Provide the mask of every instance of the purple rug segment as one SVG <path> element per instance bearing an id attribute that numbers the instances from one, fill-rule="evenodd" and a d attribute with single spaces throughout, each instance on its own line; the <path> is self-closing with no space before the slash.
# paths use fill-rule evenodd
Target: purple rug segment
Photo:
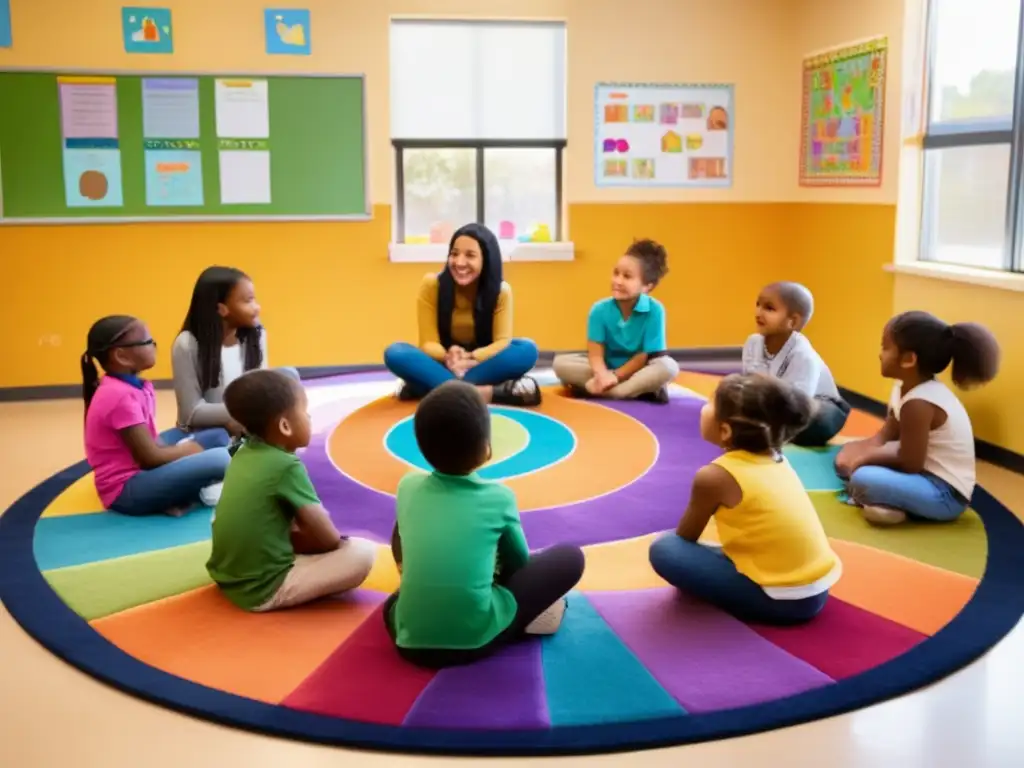
<path id="1" fill-rule="evenodd" d="M 659 445 L 659 454 L 655 463 L 643 477 L 616 492 L 595 499 L 561 507 L 524 512 L 522 518 L 527 539 L 533 548 L 543 548 L 559 542 L 573 543 L 582 546 L 639 536 L 675 528 L 688 503 L 693 477 L 698 469 L 720 454 L 720 450 L 701 439 L 699 432 L 699 415 L 703 402 L 694 398 L 674 398 L 668 406 L 641 402 L 603 402 L 602 406 L 617 410 L 644 424 L 654 435 Z"/>
<path id="2" fill-rule="evenodd" d="M 550 726 L 544 686 L 540 639 L 530 639 L 506 647 L 493 656 L 475 664 L 445 669 L 439 672 L 420 695 L 402 723 L 408 727 L 460 728 L 485 730 L 546 728 Z"/>
<path id="3" fill-rule="evenodd" d="M 524 529 L 531 548 L 542 549 L 557 543 L 566 542 L 583 546 L 639 536 L 674 528 L 687 505 L 693 476 L 697 470 L 719 454 L 719 450 L 699 437 L 699 413 L 703 402 L 693 398 L 674 398 L 668 406 L 641 402 L 605 403 L 601 405 L 623 412 L 645 425 L 655 436 L 659 444 L 659 455 L 655 464 L 645 475 L 621 489 L 605 496 L 568 505 L 524 512 L 522 516 Z M 302 456 L 325 506 L 340 529 L 346 533 L 368 537 L 382 543 L 389 542 L 395 517 L 393 497 L 365 487 L 337 470 L 326 454 L 327 433 L 317 434 Z"/>
<path id="4" fill-rule="evenodd" d="M 667 587 L 640 591 L 588 593 L 587 597 L 604 619 L 661 685 L 691 714 L 738 708 L 794 695 L 835 682 L 830 677 L 763 638 L 745 624 L 717 609 Z"/>

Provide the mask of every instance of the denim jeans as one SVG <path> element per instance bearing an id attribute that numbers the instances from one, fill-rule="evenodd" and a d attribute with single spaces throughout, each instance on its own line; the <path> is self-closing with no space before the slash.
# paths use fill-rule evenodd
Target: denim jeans
<path id="1" fill-rule="evenodd" d="M 172 445 L 186 437 L 191 437 L 204 448 L 203 452 L 184 457 L 155 468 L 141 471 L 128 480 L 121 492 L 110 508 L 119 513 L 136 516 L 162 514 L 172 509 L 185 507 L 198 502 L 200 489 L 223 480 L 230 458 L 227 448 L 231 440 L 226 430 L 220 428 L 205 430 L 189 434 L 175 428 L 163 433 L 161 440 L 168 445 Z"/>
<path id="2" fill-rule="evenodd" d="M 420 396 L 443 383 L 456 377 L 451 371 L 417 347 L 400 341 L 391 345 L 385 350 L 384 361 L 389 371 L 404 381 Z M 513 339 L 501 352 L 469 369 L 463 378 L 466 382 L 477 385 L 495 385 L 522 377 L 534 367 L 538 358 L 538 350 L 535 343 L 527 339 Z"/>
<path id="3" fill-rule="evenodd" d="M 813 618 L 823 609 L 828 597 L 827 591 L 811 597 L 791 600 L 770 598 L 759 585 L 738 571 L 732 561 L 718 547 L 710 547 L 683 539 L 673 531 L 658 538 L 650 547 L 649 558 L 654 571 L 671 585 L 731 614 L 740 620 L 766 624 L 787 625 L 803 623 Z"/>
<path id="4" fill-rule="evenodd" d="M 843 399 L 836 400 L 819 396 L 815 401 L 815 412 L 808 426 L 800 433 L 795 436 L 792 441 L 794 445 L 809 447 L 819 447 L 824 446 L 843 429 L 848 419 L 851 408 Z"/>
<path id="5" fill-rule="evenodd" d="M 862 506 L 877 506 L 900 510 L 913 517 L 942 522 L 952 521 L 961 516 L 969 503 L 945 481 L 929 473 L 914 474 L 901 472 L 887 467 L 868 465 L 855 470 L 848 483 L 848 492 L 853 501 Z"/>

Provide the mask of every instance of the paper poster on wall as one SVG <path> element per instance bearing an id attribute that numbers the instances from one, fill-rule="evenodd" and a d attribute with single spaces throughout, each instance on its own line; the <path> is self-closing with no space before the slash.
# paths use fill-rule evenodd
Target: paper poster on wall
<path id="1" fill-rule="evenodd" d="M 732 184 L 732 167 L 734 116 L 733 87 L 729 85 L 710 84 L 704 85 L 598 83 L 595 95 L 595 181 L 597 186 L 684 187 L 726 187 Z"/>
<path id="2" fill-rule="evenodd" d="M 801 116 L 800 184 L 804 186 L 877 186 L 881 184 L 887 56 L 887 38 L 881 37 L 806 58 L 803 63 L 803 94 Z"/>
<path id="3" fill-rule="evenodd" d="M 125 51 L 130 54 L 148 53 L 153 54 L 173 54 L 173 35 L 171 11 L 167 8 L 151 7 L 123 7 L 122 12 L 122 34 Z"/>
<path id="4" fill-rule="evenodd" d="M 308 9 L 265 9 L 264 13 L 266 48 L 267 54 L 311 55 L 311 15 Z"/>
<path id="5" fill-rule="evenodd" d="M 218 79 L 215 84 L 216 135 L 221 138 L 240 138 L 263 139 L 269 138 L 269 118 L 268 81 L 259 79 Z"/>
<path id="6" fill-rule="evenodd" d="M 143 131 L 145 139 L 199 139 L 200 133 L 199 83 L 197 78 L 145 78 L 142 82 L 143 116 Z"/>
<path id="7" fill-rule="evenodd" d="M 118 138 L 118 124 L 116 79 L 112 77 L 57 77 L 58 84 L 63 148 L 62 153 L 66 204 L 70 207 L 119 207 L 123 205 L 120 150 Z"/>
<path id="8" fill-rule="evenodd" d="M 200 206 L 204 204 L 202 161 L 199 142 L 195 140 L 145 140 L 145 151 L 146 205 L 151 206 Z"/>
<path id="9" fill-rule="evenodd" d="M 11 21 L 10 0 L 0 0 L 0 48 L 8 48 L 12 47 L 13 41 Z"/>
<path id="10" fill-rule="evenodd" d="M 220 144 L 219 159 L 221 202 L 225 204 L 271 204 L 271 173 L 269 143 L 261 140 L 221 140 Z"/>
<path id="11" fill-rule="evenodd" d="M 219 162 L 221 201 L 225 204 L 269 204 L 271 200 L 268 81 L 259 79 L 220 79 L 215 82 L 216 127 L 219 140 Z"/>

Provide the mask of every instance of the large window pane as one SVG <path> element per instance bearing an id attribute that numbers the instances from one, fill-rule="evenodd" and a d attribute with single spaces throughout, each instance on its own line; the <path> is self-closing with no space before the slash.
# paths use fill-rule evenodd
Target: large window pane
<path id="1" fill-rule="evenodd" d="M 547 239 L 555 240 L 556 236 L 557 201 L 556 196 L 556 151 L 552 149 L 526 148 L 493 148 L 484 150 L 485 212 L 487 226 L 503 239 L 527 239 L 541 228 L 546 228 Z"/>
<path id="2" fill-rule="evenodd" d="M 400 191 L 404 202 L 405 242 L 422 242 L 430 240 L 447 242 L 452 230 L 476 219 L 476 158 L 474 149 L 405 149 L 403 153 L 404 189 Z"/>
<path id="3" fill-rule="evenodd" d="M 932 11 L 934 15 L 933 64 L 930 83 L 930 122 L 1012 116 L 1013 97 L 1021 0 L 932 0 Z"/>
<path id="4" fill-rule="evenodd" d="M 924 258 L 939 262 L 985 268 L 1002 268 L 1004 264 L 1004 248 L 1010 151 L 1010 145 L 986 145 L 929 150 L 926 154 L 925 180 L 926 224 L 929 236 L 926 240 Z"/>

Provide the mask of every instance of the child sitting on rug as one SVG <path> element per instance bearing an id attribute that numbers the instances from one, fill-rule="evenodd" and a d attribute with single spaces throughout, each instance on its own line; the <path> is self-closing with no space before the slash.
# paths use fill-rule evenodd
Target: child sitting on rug
<path id="1" fill-rule="evenodd" d="M 830 371 L 802 331 L 813 315 L 813 296 L 807 288 L 795 282 L 776 282 L 765 287 L 757 298 L 755 318 L 758 331 L 747 339 L 742 352 L 742 373 L 766 373 L 784 380 L 811 398 L 813 408 L 810 422 L 804 430 L 793 437 L 792 443 L 803 446 L 824 446 L 839 433 L 848 419 L 850 407 L 841 396 Z"/>
<path id="2" fill-rule="evenodd" d="M 179 429 L 188 431 L 209 427 L 224 427 L 236 438 L 241 436 L 242 427 L 231 418 L 222 401 L 224 388 L 246 371 L 268 367 L 266 331 L 259 322 L 260 306 L 256 300 L 253 282 L 246 274 L 236 268 L 215 266 L 203 271 L 195 283 L 188 311 L 181 330 L 172 345 L 172 367 L 174 388 L 177 404 Z M 281 370 L 298 379 L 298 373 L 294 369 L 285 368 Z"/>
<path id="3" fill-rule="evenodd" d="M 224 429 L 202 431 L 185 440 L 181 433 L 161 439 L 156 429 L 156 402 L 152 383 L 139 376 L 154 366 L 156 359 L 156 345 L 145 323 L 131 316 L 107 316 L 98 321 L 89 329 L 86 349 L 81 359 L 85 408 L 84 442 L 87 459 L 93 470 L 96 490 L 105 508 L 127 515 L 182 514 L 191 506 L 206 501 L 206 492 L 216 488 L 223 478 L 230 459 L 227 449 L 229 437 Z M 97 361 L 106 374 L 101 379 L 96 368 Z"/>
<path id="4" fill-rule="evenodd" d="M 998 372 L 1000 352 L 996 338 L 982 326 L 972 323 L 947 324 L 929 313 L 911 311 L 893 317 L 884 328 L 880 358 L 882 376 L 897 380 L 892 389 L 886 421 L 876 436 L 844 445 L 837 457 L 836 470 L 842 479 L 847 480 L 851 502 L 861 507 L 864 517 L 871 523 L 886 525 L 902 523 L 908 516 L 935 521 L 952 521 L 964 513 L 974 491 L 976 475 L 975 448 L 972 424 L 964 406 L 947 385 L 934 378 L 952 364 L 952 381 L 961 389 L 990 382 Z"/>
<path id="5" fill-rule="evenodd" d="M 376 547 L 371 541 L 341 536 L 323 507 L 296 450 L 309 444 L 311 431 L 305 391 L 296 379 L 280 371 L 256 370 L 236 378 L 225 390 L 224 401 L 230 416 L 244 428 L 247 438 L 232 459 L 212 524 L 212 553 L 206 569 L 228 599 L 244 610 L 261 612 L 290 607 L 358 587 L 367 577 L 375 560 Z"/>
<path id="6" fill-rule="evenodd" d="M 577 546 L 561 545 L 530 555 L 513 492 L 502 484 L 484 481 L 474 472 L 491 458 L 490 413 L 477 387 L 454 379 L 433 389 L 419 404 L 413 424 L 418 445 L 433 473 L 411 472 L 399 482 L 396 497 L 396 520 L 392 548 L 401 572 L 401 588 L 384 603 L 384 621 L 401 657 L 415 664 L 433 669 L 476 661 L 526 634 L 549 634 L 557 630 L 566 606 L 564 596 L 582 577 L 585 556 Z"/>
<path id="7" fill-rule="evenodd" d="M 613 267 L 610 297 L 596 302 L 591 308 L 587 323 L 587 353 L 558 354 L 553 361 L 554 372 L 562 383 L 577 394 L 613 398 L 642 398 L 668 403 L 668 384 L 679 374 L 679 365 L 667 353 L 665 310 L 662 303 L 648 295 L 668 273 L 666 249 L 649 238 L 633 242 Z"/>
<path id="8" fill-rule="evenodd" d="M 780 450 L 789 437 L 807 426 L 812 404 L 805 394 L 772 376 L 734 374 L 723 379 L 711 400 L 702 408 L 700 421 L 702 438 L 725 449 L 724 454 L 696 472 L 687 509 L 675 531 L 661 536 L 650 547 L 650 562 L 655 571 L 673 586 L 715 605 L 744 621 L 784 625 L 809 621 L 824 608 L 830 587 L 841 577 L 841 563 L 832 550 L 812 502 L 795 471 Z M 714 515 L 721 547 L 707 546 L 697 541 Z"/>

